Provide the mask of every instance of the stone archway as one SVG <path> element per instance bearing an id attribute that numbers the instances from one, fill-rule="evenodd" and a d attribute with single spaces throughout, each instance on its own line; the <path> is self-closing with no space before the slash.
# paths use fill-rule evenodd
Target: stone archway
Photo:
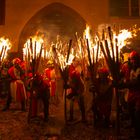
<path id="1" fill-rule="evenodd" d="M 70 8 L 60 3 L 53 3 L 45 7 L 38 12 L 27 22 L 22 31 L 20 35 L 18 49 L 19 51 L 17 52 L 22 52 L 22 49 L 23 45 L 27 39 L 28 38 L 31 36 L 35 35 L 38 31 L 38 34 L 43 35 L 45 38 L 47 43 L 50 43 L 55 40 L 57 35 L 59 35 L 61 36 L 63 40 L 67 41 L 74 38 L 76 31 L 81 36 L 86 26 L 86 22 L 85 21 L 77 12 Z"/>

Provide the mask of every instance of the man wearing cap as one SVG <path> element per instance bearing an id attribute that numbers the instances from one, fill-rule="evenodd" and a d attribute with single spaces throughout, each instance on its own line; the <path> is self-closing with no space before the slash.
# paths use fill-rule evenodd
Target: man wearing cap
<path id="1" fill-rule="evenodd" d="M 96 83 L 96 93 L 95 98 L 93 102 L 93 111 L 94 115 L 95 125 L 97 124 L 97 120 L 103 122 L 103 126 L 105 127 L 109 127 L 110 123 L 111 108 L 112 98 L 113 92 L 112 83 L 108 76 L 109 76 L 109 71 L 108 69 L 103 67 L 98 70 L 98 77 Z"/>
<path id="2" fill-rule="evenodd" d="M 21 104 L 21 110 L 23 110 L 24 111 L 26 107 L 25 108 L 26 98 L 27 100 L 26 92 L 25 88 L 24 83 L 21 78 L 22 72 L 22 70 L 21 65 L 20 67 L 22 61 L 18 58 L 14 58 L 12 62 L 13 62 L 13 66 L 10 67 L 8 71 L 8 73 L 10 76 L 11 81 L 10 84 L 10 93 L 7 100 L 7 103 L 4 109 L 3 109 L 4 111 L 8 109 L 9 109 L 10 105 L 10 103 L 13 101 L 11 100 L 18 102 L 22 103 Z"/>
<path id="3" fill-rule="evenodd" d="M 32 86 L 33 96 L 31 97 L 32 99 L 32 106 L 31 104 L 32 110 L 31 108 L 32 112 L 31 117 L 33 117 L 33 118 L 37 116 L 38 110 L 38 101 L 41 99 L 43 103 L 44 108 L 43 109 L 44 117 L 44 121 L 48 121 L 49 110 L 49 106 L 50 92 L 49 86 L 43 79 L 42 75 L 38 74 L 37 73 L 34 77 L 33 81 L 32 82 Z"/>
<path id="4" fill-rule="evenodd" d="M 53 61 L 49 60 L 47 63 L 47 68 L 45 69 L 44 76 L 44 81 L 48 83 L 46 84 L 49 84 L 50 88 L 50 102 L 54 103 L 55 105 L 56 99 L 56 75 Z"/>
<path id="5" fill-rule="evenodd" d="M 84 86 L 83 81 L 81 75 L 81 70 L 79 61 L 75 60 L 74 60 L 72 64 L 70 65 L 69 70 L 69 82 L 68 80 L 69 86 L 68 92 L 69 94 L 67 96 L 68 100 L 69 98 L 70 104 L 70 113 L 69 120 L 72 121 L 74 120 L 74 103 L 76 99 L 78 102 L 79 107 L 81 115 L 81 120 L 82 122 L 86 122 L 85 110 L 84 97 L 83 92 L 84 94 Z"/>
<path id="6" fill-rule="evenodd" d="M 131 126 L 134 127 L 135 131 L 135 134 L 136 138 L 140 139 L 140 56 L 136 51 L 132 51 L 129 55 L 129 78 L 127 78 L 128 80 L 123 83 L 122 83 L 118 86 L 121 88 L 128 88 L 129 90 L 127 102 L 128 102 L 128 108 L 131 122 Z"/>

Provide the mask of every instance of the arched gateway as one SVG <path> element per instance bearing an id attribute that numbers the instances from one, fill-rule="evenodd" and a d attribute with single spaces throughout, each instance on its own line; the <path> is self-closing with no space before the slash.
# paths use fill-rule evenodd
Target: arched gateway
<path id="1" fill-rule="evenodd" d="M 86 26 L 86 21 L 75 11 L 69 7 L 64 5 L 60 3 L 53 3 L 49 5 L 48 5 L 36 13 L 26 24 L 21 32 L 19 40 L 18 50 L 20 50 L 17 52 L 22 52 L 22 49 L 24 44 L 29 37 L 32 36 L 36 35 L 36 34 L 44 36 L 45 40 L 45 44 L 46 42 L 49 46 L 50 44 L 50 43 L 56 40 L 56 36 L 59 35 L 61 36 L 63 40 L 67 41 L 74 38 L 76 32 L 81 36 Z"/>

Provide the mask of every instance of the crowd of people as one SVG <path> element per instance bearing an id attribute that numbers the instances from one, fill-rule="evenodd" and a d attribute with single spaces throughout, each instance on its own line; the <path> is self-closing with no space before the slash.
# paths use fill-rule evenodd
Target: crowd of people
<path id="1" fill-rule="evenodd" d="M 74 58 L 72 64 L 68 68 L 68 76 L 67 83 L 64 84 L 64 89 L 65 87 L 67 95 L 66 97 L 69 103 L 69 116 L 68 121 L 74 121 L 74 102 L 77 101 L 81 115 L 81 121 L 85 123 L 87 121 L 86 114 L 86 103 L 84 97 L 86 86 L 85 81 L 88 80 L 92 83 L 89 90 L 94 95 L 92 102 L 91 109 L 93 113 L 95 127 L 98 122 L 103 122 L 103 127 L 110 127 L 111 123 L 111 116 L 113 100 L 114 92 L 113 88 L 117 88 L 120 92 L 123 89 L 127 89 L 119 93 L 124 100 L 122 101 L 120 98 L 119 108 L 123 108 L 124 103 L 129 112 L 129 116 L 131 120 L 131 127 L 134 127 L 135 131 L 135 136 L 140 139 L 140 85 L 139 87 L 140 79 L 140 55 L 136 51 L 132 51 L 129 55 L 127 62 L 120 64 L 120 78 L 118 84 L 111 78 L 109 70 L 107 66 L 98 67 L 95 83 L 92 82 L 89 72 L 88 71 L 86 76 L 84 72 L 83 72 L 80 61 L 76 58 Z M 58 92 L 56 86 L 57 85 L 56 78 L 57 78 L 56 67 L 51 59 L 47 62 L 47 66 L 43 73 L 33 73 L 31 68 L 28 72 L 26 69 L 26 63 L 18 58 L 14 58 L 12 62 L 6 61 L 1 64 L 0 75 L 0 83 L 1 91 L 0 95 L 6 97 L 6 103 L 2 111 L 6 111 L 6 110 L 10 109 L 10 104 L 13 102 L 20 102 L 21 110 L 23 111 L 27 110 L 27 106 L 29 105 L 30 110 L 30 117 L 34 117 L 38 115 L 38 101 L 41 99 L 44 109 L 43 108 L 44 116 L 44 121 L 48 121 L 49 117 L 49 108 L 50 102 L 54 103 L 56 100 L 56 92 Z"/>

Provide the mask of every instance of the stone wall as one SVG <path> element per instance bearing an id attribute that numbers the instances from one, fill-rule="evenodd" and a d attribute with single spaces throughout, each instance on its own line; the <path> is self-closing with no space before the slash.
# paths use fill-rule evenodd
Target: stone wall
<path id="1" fill-rule="evenodd" d="M 10 39 L 13 45 L 11 51 L 15 51 L 14 52 L 18 51 L 18 47 L 19 39 L 21 32 L 28 21 L 40 10 L 48 5 L 56 2 L 61 3 L 71 8 L 76 12 L 81 15 L 86 22 L 92 26 L 96 28 L 97 24 L 107 21 L 107 10 L 106 8 L 102 8 L 102 4 L 104 7 L 108 7 L 105 5 L 107 5 L 106 0 L 102 0 L 102 2 L 94 0 L 75 0 L 77 1 L 69 0 L 29 0 L 31 1 L 25 0 L 6 0 L 6 10 L 5 25 L 0 25 L 0 36 L 4 36 Z"/>
<path id="2" fill-rule="evenodd" d="M 11 50 L 11 52 L 17 52 L 19 47 L 23 47 L 21 46 L 19 46 L 19 40 L 23 31 L 23 30 L 32 17 L 40 11 L 40 10 L 53 3 L 59 3 L 64 5 L 72 9 L 80 15 L 85 21 L 87 23 L 95 30 L 97 30 L 98 25 L 102 24 L 106 24 L 110 23 L 114 24 L 115 23 L 119 23 L 128 25 L 128 22 L 132 23 L 130 24 L 140 23 L 139 20 L 135 19 L 130 19 L 110 18 L 109 15 L 108 0 L 6 0 L 6 5 L 5 9 L 6 9 L 5 21 L 5 25 L 0 25 L 0 36 L 4 36 L 10 39 L 13 46 Z"/>

